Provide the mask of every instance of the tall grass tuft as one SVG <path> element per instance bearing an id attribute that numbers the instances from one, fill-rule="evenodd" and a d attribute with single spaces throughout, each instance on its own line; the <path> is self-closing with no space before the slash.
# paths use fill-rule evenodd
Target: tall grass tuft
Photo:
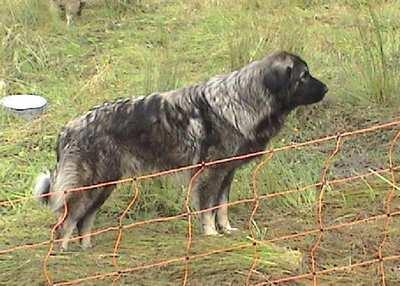
<path id="1" fill-rule="evenodd" d="M 144 0 L 105 0 L 106 7 L 111 10 L 119 13 L 123 13 L 128 11 L 131 10 L 135 10 L 139 8 L 143 1 Z"/>
<path id="2" fill-rule="evenodd" d="M 49 63 L 49 53 L 44 39 L 40 35 L 36 35 L 34 38 L 30 38 L 25 32 L 20 32 L 9 29 L 2 44 L 3 49 L 0 53 L 0 58 L 11 65 L 13 70 L 19 73 L 30 72 L 36 72 L 41 71 L 47 68 Z"/>
<path id="3" fill-rule="evenodd" d="M 396 34 L 396 30 L 390 29 L 386 22 L 385 17 L 378 12 L 370 2 L 359 4 L 357 8 L 353 8 L 355 20 L 355 27 L 358 36 L 357 40 L 359 45 L 358 53 L 353 56 L 355 69 L 360 79 L 354 86 L 361 85 L 362 90 L 359 94 L 367 95 L 369 99 L 378 104 L 387 104 L 397 97 L 396 93 L 400 87 L 399 75 L 400 71 L 398 63 L 398 56 L 400 52 L 400 39 Z M 359 13 L 360 9 L 365 10 L 365 15 Z"/>
<path id="4" fill-rule="evenodd" d="M 183 85 L 182 81 L 185 69 L 185 65 L 181 63 L 178 57 L 173 55 L 166 49 L 161 49 L 160 53 L 161 57 L 157 60 L 152 58 L 148 58 L 144 71 L 143 90 L 145 94 L 149 94 L 156 91 L 166 91 L 175 89 Z"/>
<path id="5" fill-rule="evenodd" d="M 273 41 L 273 45 L 279 48 L 279 49 L 288 51 L 296 54 L 303 55 L 305 50 L 304 38 L 305 36 L 304 26 L 305 26 L 302 22 L 303 20 L 298 18 L 291 10 L 285 17 L 283 17 L 280 23 L 278 31 L 274 34 Z"/>
<path id="6" fill-rule="evenodd" d="M 261 54 L 260 52 L 265 50 L 266 46 L 268 40 L 262 37 L 260 37 L 254 33 L 245 34 L 244 36 L 240 36 L 240 33 L 234 33 L 232 36 L 232 40 L 229 44 L 230 67 L 231 71 L 239 68 L 258 58 Z"/>
<path id="7" fill-rule="evenodd" d="M 241 15 L 241 25 L 234 28 L 231 33 L 228 33 L 227 38 L 230 67 L 229 65 L 230 70 L 234 70 L 243 66 L 265 55 L 267 49 L 268 49 L 270 38 L 268 33 L 261 33 L 257 28 L 257 24 L 254 19 L 249 18 Z"/>
<path id="8" fill-rule="evenodd" d="M 46 27 L 51 27 L 57 19 L 57 13 L 52 7 L 49 0 L 3 0 L 0 6 L 0 26 L 4 26 L 8 27 L 15 26 L 22 26 L 31 28 Z"/>

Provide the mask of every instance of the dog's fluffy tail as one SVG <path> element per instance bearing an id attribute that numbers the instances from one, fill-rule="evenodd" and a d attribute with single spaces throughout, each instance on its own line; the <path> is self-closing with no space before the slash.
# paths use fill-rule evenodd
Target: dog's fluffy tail
<path id="1" fill-rule="evenodd" d="M 40 173 L 39 175 L 36 179 L 35 185 L 33 190 L 33 194 L 40 203 L 47 205 L 49 200 L 49 196 L 44 196 L 44 195 L 49 193 L 50 191 L 50 181 L 51 183 L 50 176 L 50 172 Z"/>

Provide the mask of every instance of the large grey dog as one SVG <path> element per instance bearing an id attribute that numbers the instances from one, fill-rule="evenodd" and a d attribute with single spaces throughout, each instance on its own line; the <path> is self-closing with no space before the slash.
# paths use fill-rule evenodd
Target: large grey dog
<path id="1" fill-rule="evenodd" d="M 320 101 L 328 90 L 326 85 L 310 75 L 307 65 L 300 57 L 286 52 L 277 52 L 249 64 L 239 70 L 223 75 L 219 75 L 201 83 L 168 92 L 154 93 L 144 97 L 133 97 L 95 107 L 84 115 L 73 120 L 66 125 L 59 135 L 57 147 L 57 165 L 51 173 L 39 176 L 34 190 L 37 195 L 46 194 L 50 195 L 39 199 L 60 216 L 63 212 L 65 199 L 67 203 L 68 214 L 59 232 L 62 238 L 62 248 L 66 249 L 75 227 L 81 236 L 91 231 L 96 211 L 104 202 L 113 190 L 114 186 L 88 191 L 75 192 L 64 194 L 63 191 L 77 187 L 115 180 L 125 176 L 136 176 L 145 172 L 156 171 L 258 151 L 265 149 L 267 143 L 280 129 L 288 113 L 299 105 L 307 105 Z M 246 161 L 237 161 L 207 168 L 195 179 L 192 196 L 192 201 L 199 210 L 227 203 L 235 170 Z M 200 221 L 205 234 L 210 235 L 235 230 L 230 225 L 226 206 L 200 214 Z M 86 248 L 91 246 L 90 237 L 81 240 L 81 247 Z M 189 176 L 194 175 L 195 169 Z"/>

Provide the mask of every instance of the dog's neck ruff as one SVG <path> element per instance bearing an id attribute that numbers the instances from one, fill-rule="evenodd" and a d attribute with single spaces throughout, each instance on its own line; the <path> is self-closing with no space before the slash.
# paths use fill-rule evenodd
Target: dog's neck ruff
<path id="1" fill-rule="evenodd" d="M 216 113 L 218 117 L 223 118 L 237 131 L 250 141 L 258 143 L 255 144 L 265 146 L 271 137 L 275 135 L 280 129 L 289 110 L 279 104 L 274 97 L 265 87 L 262 81 L 263 73 L 259 62 L 254 62 L 239 70 L 226 75 L 213 77 L 202 85 L 200 94 L 202 95 L 212 111 Z"/>

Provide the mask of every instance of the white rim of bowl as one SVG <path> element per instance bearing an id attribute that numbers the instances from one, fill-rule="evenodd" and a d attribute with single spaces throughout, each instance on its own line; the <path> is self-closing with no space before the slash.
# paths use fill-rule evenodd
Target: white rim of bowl
<path id="1" fill-rule="evenodd" d="M 44 107 L 47 105 L 47 101 L 44 97 L 36 95 L 28 94 L 22 94 L 20 95 L 12 95 L 4 97 L 0 100 L 0 102 L 4 107 L 16 110 L 39 109 Z"/>

